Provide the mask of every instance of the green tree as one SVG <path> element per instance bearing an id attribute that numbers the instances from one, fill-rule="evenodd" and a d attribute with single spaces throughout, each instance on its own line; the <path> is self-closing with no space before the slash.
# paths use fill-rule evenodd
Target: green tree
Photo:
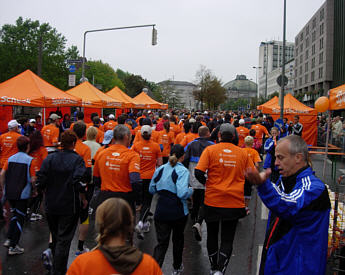
<path id="1" fill-rule="evenodd" d="M 201 105 L 202 111 L 205 104 L 208 109 L 215 109 L 226 100 L 226 95 L 225 90 L 222 86 L 221 81 L 215 76 L 214 76 L 212 72 L 204 66 L 201 66 L 199 70 L 197 71 L 196 76 L 196 80 L 198 88 L 194 92 L 193 90 L 193 95 L 196 100 L 200 101 Z"/>
<path id="2" fill-rule="evenodd" d="M 90 61 L 86 62 L 85 77 L 90 81 L 88 82 L 93 83 L 94 80 L 94 84 L 102 85 L 102 90 L 105 92 L 110 90 L 116 86 L 117 86 L 122 90 L 126 89 L 123 83 L 118 77 L 116 73 L 112 67 L 108 64 L 107 63 L 103 63 L 100 59 L 96 61 Z M 81 68 L 77 70 L 76 75 L 77 80 L 81 80 Z"/>
<path id="3" fill-rule="evenodd" d="M 38 73 L 41 69 L 41 77 L 50 83 L 61 89 L 67 89 L 68 71 L 65 62 L 68 51 L 65 53 L 66 38 L 47 23 L 40 24 L 40 22 L 29 19 L 24 20 L 20 16 L 16 21 L 15 25 L 6 24 L 1 27 L 0 32 L 0 82 L 8 79 L 28 69 L 32 70 L 33 72 Z M 70 47 L 70 53 L 75 52 L 76 48 Z"/>

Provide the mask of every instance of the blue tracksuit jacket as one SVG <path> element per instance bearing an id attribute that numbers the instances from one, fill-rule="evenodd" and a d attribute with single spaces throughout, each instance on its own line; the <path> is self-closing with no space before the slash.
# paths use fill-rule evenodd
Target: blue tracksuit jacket
<path id="1" fill-rule="evenodd" d="M 330 202 L 327 189 L 323 182 L 316 177 L 309 166 L 298 171 L 295 175 L 285 178 L 280 177 L 276 184 L 268 180 L 258 187 L 258 192 L 264 204 L 269 208 L 270 212 L 259 274 L 269 275 L 274 274 L 285 275 L 324 275 L 326 267 L 327 255 Z"/>

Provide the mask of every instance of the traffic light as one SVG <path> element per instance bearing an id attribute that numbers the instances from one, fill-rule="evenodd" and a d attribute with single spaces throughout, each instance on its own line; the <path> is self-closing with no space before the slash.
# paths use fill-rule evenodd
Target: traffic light
<path id="1" fill-rule="evenodd" d="M 152 43 L 153 47 L 155 45 L 157 45 L 157 31 L 153 26 L 152 33 Z"/>

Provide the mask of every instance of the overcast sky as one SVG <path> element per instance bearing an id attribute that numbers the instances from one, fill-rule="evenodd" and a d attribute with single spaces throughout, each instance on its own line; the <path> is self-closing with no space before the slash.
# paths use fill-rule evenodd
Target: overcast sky
<path id="1" fill-rule="evenodd" d="M 283 20 L 283 0 L 146 0 L 99 0 L 95 1 L 87 0 L 61 0 L 57 1 L 43 0 L 0 0 L 0 26 L 7 23 L 14 24 L 16 19 L 20 16 L 49 23 L 67 38 L 67 46 L 76 45 L 82 55 L 83 34 L 85 30 L 146 24 L 155 24 L 158 31 L 158 45 L 151 47 L 151 28 L 94 33 L 88 34 L 86 41 L 86 58 L 94 60 L 101 60 L 108 63 L 115 69 L 120 68 L 125 71 L 141 75 L 148 80 L 157 82 L 169 79 L 195 82 L 195 74 L 201 64 L 212 70 L 215 75 L 221 78 L 224 83 L 234 79 L 237 74 L 244 74 L 255 81 L 255 70 L 251 68 L 258 64 L 258 50 L 260 42 L 273 39 L 282 40 Z M 287 41 L 293 41 L 296 35 L 325 0 L 287 0 Z"/>

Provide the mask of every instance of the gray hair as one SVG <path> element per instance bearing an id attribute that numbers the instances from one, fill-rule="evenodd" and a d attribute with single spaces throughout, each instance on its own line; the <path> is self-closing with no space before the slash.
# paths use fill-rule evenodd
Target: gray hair
<path id="1" fill-rule="evenodd" d="M 301 153 L 302 154 L 305 161 L 308 162 L 308 147 L 306 143 L 300 136 L 294 135 L 290 135 L 279 140 L 278 143 L 279 144 L 284 141 L 289 141 L 289 152 L 291 155 L 295 155 L 299 153 Z"/>
<path id="2" fill-rule="evenodd" d="M 124 125 L 120 124 L 114 128 L 113 136 L 115 141 L 121 141 L 123 140 L 125 136 L 130 136 L 131 134 L 131 133 L 128 127 Z"/>

